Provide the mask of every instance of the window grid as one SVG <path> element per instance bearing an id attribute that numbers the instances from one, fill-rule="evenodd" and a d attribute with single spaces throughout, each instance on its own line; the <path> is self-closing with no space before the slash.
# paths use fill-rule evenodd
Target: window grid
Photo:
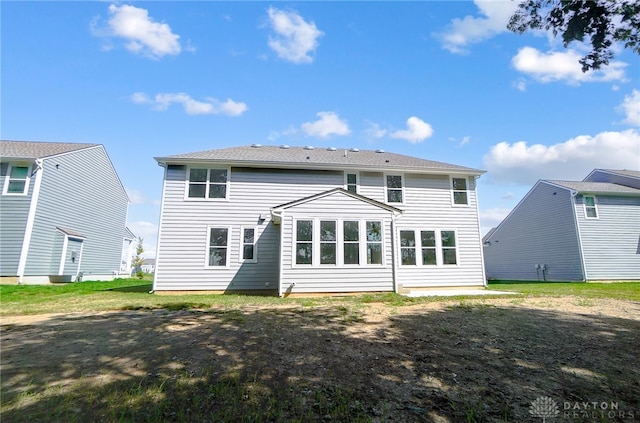
<path id="1" fill-rule="evenodd" d="M 209 227 L 208 236 L 208 256 L 207 263 L 208 267 L 226 267 L 228 264 L 229 256 L 228 252 L 229 228 L 215 227 Z"/>
<path id="2" fill-rule="evenodd" d="M 388 203 L 403 203 L 403 179 L 402 175 L 386 175 L 386 195 Z"/>
<path id="3" fill-rule="evenodd" d="M 585 215 L 587 219 L 596 219 L 598 218 L 598 214 L 595 196 L 584 196 Z"/>
<path id="4" fill-rule="evenodd" d="M 468 188 L 467 186 L 468 182 L 466 178 L 452 178 L 452 182 L 453 202 L 456 205 L 468 205 Z"/>
<path id="5" fill-rule="evenodd" d="M 257 262 L 256 236 L 256 232 L 255 228 L 242 228 L 242 261 L 251 262 Z"/>
<path id="6" fill-rule="evenodd" d="M 4 194 L 23 195 L 27 193 L 28 191 L 29 174 L 30 168 L 29 166 L 17 165 L 9 165 L 7 180 L 5 184 L 4 190 Z"/>
<path id="7" fill-rule="evenodd" d="M 227 199 L 229 169 L 189 168 L 189 175 L 187 197 L 191 199 Z"/>

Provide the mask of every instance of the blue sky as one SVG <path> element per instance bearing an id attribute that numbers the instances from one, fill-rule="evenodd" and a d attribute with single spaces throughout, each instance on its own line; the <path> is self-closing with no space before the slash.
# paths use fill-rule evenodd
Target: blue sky
<path id="1" fill-rule="evenodd" d="M 593 168 L 640 169 L 640 59 L 630 51 L 619 49 L 615 61 L 599 72 L 582 73 L 578 61 L 585 48 L 576 42 L 567 48 L 547 33 L 512 34 L 505 27 L 515 6 L 511 1 L 337 2 L 1 2 L 1 135 L 2 139 L 95 143 L 104 144 L 130 196 L 129 227 L 145 240 L 146 256 L 155 254 L 163 172 L 152 157 L 257 143 L 346 147 L 384 150 L 486 170 L 478 186 L 483 233 L 500 222 L 538 179 L 582 180 Z"/>

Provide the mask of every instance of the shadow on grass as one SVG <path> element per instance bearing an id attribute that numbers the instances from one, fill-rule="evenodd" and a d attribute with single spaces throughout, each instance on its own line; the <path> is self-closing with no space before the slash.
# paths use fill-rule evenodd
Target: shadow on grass
<path id="1" fill-rule="evenodd" d="M 638 320 L 563 313 L 559 311 L 470 305 L 461 303 L 436 311 L 413 313 L 398 311 L 386 320 L 366 320 L 359 310 L 342 307 L 294 308 L 266 310 L 132 311 L 92 316 L 55 317 L 34 325 L 2 325 L 2 416 L 5 421 L 121 421 L 142 422 L 185 421 L 276 421 L 280 422 L 327 421 L 479 422 L 492 421 L 531 421 L 530 402 L 545 395 L 559 403 L 585 401 L 618 402 L 620 412 L 640 412 L 640 371 L 636 364 L 640 341 Z M 577 421 L 560 415 L 554 421 Z"/>
<path id="2" fill-rule="evenodd" d="M 142 284 L 113 288 L 109 288 L 105 290 L 117 292 L 134 293 L 148 293 L 152 290 L 153 284 L 149 283 L 150 284 Z"/>

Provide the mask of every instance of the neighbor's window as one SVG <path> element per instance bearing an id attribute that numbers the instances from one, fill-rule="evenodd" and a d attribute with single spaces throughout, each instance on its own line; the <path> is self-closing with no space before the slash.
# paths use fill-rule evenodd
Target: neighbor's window
<path id="1" fill-rule="evenodd" d="M 387 202 L 392 203 L 403 203 L 403 192 L 402 175 L 386 175 L 386 182 Z"/>
<path id="2" fill-rule="evenodd" d="M 7 182 L 5 183 L 4 192 L 6 194 L 26 194 L 28 190 L 29 172 L 29 166 L 23 166 L 9 165 Z"/>
<path id="3" fill-rule="evenodd" d="M 227 198 L 228 173 L 228 169 L 217 169 L 191 168 L 189 170 L 188 193 L 188 198 L 202 198 L 206 199 L 223 198 Z"/>
<path id="4" fill-rule="evenodd" d="M 453 198 L 453 203 L 457 205 L 468 205 L 467 180 L 466 178 L 452 178 Z"/>
<path id="5" fill-rule="evenodd" d="M 357 193 L 358 189 L 358 175 L 355 173 L 347 173 L 346 176 L 346 190 L 354 193 Z"/>
<path id="6" fill-rule="evenodd" d="M 367 264 L 382 264 L 382 223 L 379 221 L 366 221 L 367 255 Z"/>
<path id="7" fill-rule="evenodd" d="M 336 232 L 336 221 L 320 221 L 320 264 L 336 264 L 337 241 Z"/>
<path id="8" fill-rule="evenodd" d="M 416 250 L 415 233 L 412 229 L 412 231 L 400 231 L 400 238 L 401 260 L 402 265 L 416 265 Z"/>
<path id="9" fill-rule="evenodd" d="M 344 264 L 359 264 L 360 259 L 359 226 L 359 221 L 343 221 L 343 240 L 344 260 Z"/>
<path id="10" fill-rule="evenodd" d="M 457 264 L 456 241 L 455 231 L 441 231 L 441 240 L 442 252 L 443 264 L 448 265 L 453 265 Z"/>
<path id="11" fill-rule="evenodd" d="M 584 196 L 584 200 L 585 212 L 587 218 L 594 218 L 594 219 L 598 218 L 598 214 L 597 209 L 595 196 Z"/>
<path id="12" fill-rule="evenodd" d="M 421 231 L 421 240 L 422 262 L 423 265 L 437 265 L 436 254 L 436 242 L 435 231 Z"/>
<path id="13" fill-rule="evenodd" d="M 312 264 L 313 250 L 313 221 L 309 220 L 298 220 L 296 226 L 296 264 Z"/>
<path id="14" fill-rule="evenodd" d="M 208 266 L 215 267 L 223 267 L 227 266 L 228 260 L 228 241 L 229 229 L 225 228 L 209 227 L 209 239 L 208 243 L 209 247 L 208 256 Z"/>
<path id="15" fill-rule="evenodd" d="M 253 262 L 257 261 L 256 241 L 255 232 L 255 228 L 243 228 L 242 233 L 242 261 L 248 261 Z"/>

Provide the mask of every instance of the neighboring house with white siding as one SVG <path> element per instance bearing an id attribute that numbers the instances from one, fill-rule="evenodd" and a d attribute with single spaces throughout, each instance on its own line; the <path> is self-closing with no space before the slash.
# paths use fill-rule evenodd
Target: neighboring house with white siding
<path id="1" fill-rule="evenodd" d="M 275 294 L 368 292 L 381 291 L 407 293 L 413 290 L 436 287 L 482 287 L 485 283 L 475 181 L 484 171 L 387 152 L 349 149 L 252 145 L 155 158 L 165 170 L 154 283 L 154 291 L 204 290 L 217 292 L 264 291 Z"/>
<path id="2" fill-rule="evenodd" d="M 487 278 L 491 279 L 514 280 L 581 281 L 612 280 L 640 280 L 640 171 L 595 169 L 582 181 L 565 181 L 539 180 L 498 227 L 484 237 L 484 254 Z"/>
<path id="3" fill-rule="evenodd" d="M 0 141 L 0 246 L 0 282 L 35 283 L 65 282 L 83 279 L 108 280 L 130 269 L 130 261 L 123 263 L 133 236 L 126 228 L 127 211 L 129 200 L 124 188 L 103 146 L 96 144 L 8 141 Z"/>

